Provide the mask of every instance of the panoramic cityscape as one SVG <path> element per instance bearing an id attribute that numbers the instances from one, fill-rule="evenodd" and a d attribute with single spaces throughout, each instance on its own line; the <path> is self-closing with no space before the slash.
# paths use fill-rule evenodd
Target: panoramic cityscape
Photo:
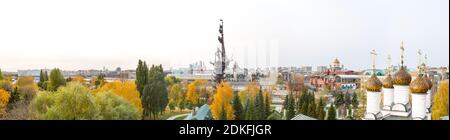
<path id="1" fill-rule="evenodd" d="M 0 49 L 2 53 L 0 57 L 0 120 L 448 120 L 449 108 L 448 23 L 448 1 L 437 0 L 423 6 L 424 1 L 416 0 L 401 9 L 395 9 L 408 1 L 386 2 L 372 2 L 395 14 L 385 13 L 372 8 L 362 10 L 367 17 L 356 14 L 352 11 L 341 10 L 349 7 L 338 4 L 325 6 L 311 1 L 284 3 L 277 5 L 287 7 L 286 11 L 269 10 L 275 14 L 265 18 L 264 8 L 249 7 L 254 3 L 245 3 L 243 7 L 235 7 L 237 12 L 248 7 L 255 11 L 241 15 L 229 11 L 222 13 L 205 13 L 209 8 L 199 7 L 198 11 L 178 14 L 164 10 L 170 19 L 156 17 L 147 20 L 171 20 L 167 25 L 158 22 L 147 28 L 140 23 L 148 21 L 140 15 L 110 19 L 110 15 L 86 6 L 88 13 L 64 11 L 61 19 L 53 19 L 62 15 L 46 11 L 42 18 L 60 23 L 56 26 L 33 24 L 0 13 L 0 18 L 6 17 L 11 23 L 0 23 Z M 312 13 L 297 17 L 298 10 L 288 4 L 310 4 Z M 129 14 L 140 13 L 144 7 L 136 6 L 136 12 L 127 6 Z M 334 17 L 350 19 L 347 23 L 341 23 Z M 364 8 L 366 4 L 350 1 L 354 5 Z M 263 2 L 257 4 L 262 7 L 274 4 Z M 110 7 L 120 7 L 121 3 L 110 3 Z M 422 21 L 423 24 L 407 24 L 411 21 Z M 379 18 L 390 21 L 371 23 Z M 134 24 L 119 19 L 135 22 L 139 29 L 133 28 Z M 232 7 L 235 2 L 230 2 L 223 7 Z M 336 16 L 326 8 L 337 10 Z M 290 22 L 285 24 L 275 21 L 271 21 L 271 17 L 282 22 Z M 322 9 L 323 13 L 314 13 L 315 9 Z M 112 23 L 103 23 L 95 18 L 102 19 Z M 206 21 L 199 25 L 192 20 Z M 71 17 L 80 20 L 67 22 Z M 13 7 L 21 4 L 5 3 Z M 304 20 L 309 23 L 295 25 Z M 323 24 L 327 21 L 337 25 Z M 412 13 L 402 13 L 405 9 Z M 30 19 L 27 15 L 16 13 Z M 130 38 L 124 36 L 134 33 Z M 92 5 L 101 5 L 104 1 Z M 119 30 L 107 31 L 114 28 Z M 419 7 L 419 10 L 410 10 Z"/>

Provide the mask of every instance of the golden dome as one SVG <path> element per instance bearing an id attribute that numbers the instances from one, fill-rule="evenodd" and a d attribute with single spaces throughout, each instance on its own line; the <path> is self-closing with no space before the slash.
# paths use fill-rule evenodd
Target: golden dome
<path id="1" fill-rule="evenodd" d="M 365 87 L 367 91 L 378 92 L 380 92 L 382 87 L 382 82 L 374 75 L 372 75 L 366 82 Z"/>
<path id="2" fill-rule="evenodd" d="M 410 89 L 411 93 L 422 94 L 426 94 L 429 88 L 426 78 L 425 78 L 422 76 L 418 76 L 415 80 L 411 82 L 410 87 Z"/>
<path id="3" fill-rule="evenodd" d="M 340 60 L 339 62 L 338 58 L 335 58 L 332 64 L 335 66 L 341 65 L 340 64 Z"/>
<path id="4" fill-rule="evenodd" d="M 393 84 L 396 85 L 409 85 L 411 82 L 411 75 L 407 72 L 403 66 L 402 66 L 399 71 L 394 74 L 393 79 Z"/>
<path id="5" fill-rule="evenodd" d="M 383 87 L 386 88 L 394 88 L 393 85 L 393 80 L 391 75 L 389 73 L 383 81 Z"/>

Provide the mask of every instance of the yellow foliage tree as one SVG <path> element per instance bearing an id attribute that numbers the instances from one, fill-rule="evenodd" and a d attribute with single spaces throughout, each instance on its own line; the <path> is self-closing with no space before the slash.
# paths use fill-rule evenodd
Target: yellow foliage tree
<path id="1" fill-rule="evenodd" d="M 241 90 L 238 94 L 239 97 L 241 101 L 241 104 L 242 102 L 244 106 L 245 105 L 247 101 L 248 98 L 249 100 L 249 101 L 253 102 L 255 100 L 256 96 L 259 91 L 259 85 L 255 82 L 251 82 L 248 84 L 247 85 L 244 90 Z"/>
<path id="2" fill-rule="evenodd" d="M 92 93 L 95 94 L 102 92 L 112 91 L 115 94 L 122 97 L 123 98 L 131 103 L 136 107 L 140 114 L 142 114 L 143 110 L 142 103 L 141 101 L 139 92 L 137 90 L 135 83 L 131 81 L 123 81 L 125 82 L 119 81 L 115 81 L 113 82 L 107 83 L 101 87 L 94 90 Z"/>
<path id="3" fill-rule="evenodd" d="M 433 104 L 434 102 L 432 109 L 432 119 L 435 120 L 439 120 L 444 116 L 448 116 L 449 114 L 449 80 L 446 80 L 441 82 L 438 88 L 438 90 L 435 96 L 434 95 Z"/>
<path id="4" fill-rule="evenodd" d="M 204 100 L 204 101 L 208 100 L 209 96 L 211 92 L 211 88 L 209 86 L 208 81 L 204 80 L 195 80 L 195 81 L 189 84 L 188 87 L 186 95 L 186 100 L 191 102 L 193 107 L 197 106 L 199 103 L 199 101 Z"/>
<path id="5" fill-rule="evenodd" d="M 22 76 L 24 77 L 19 77 L 15 85 L 18 89 L 19 94 L 21 99 L 25 99 L 27 101 L 31 101 L 36 95 L 39 89 L 38 84 L 34 82 L 34 78 L 30 76 Z"/>
<path id="6" fill-rule="evenodd" d="M 2 89 L 0 89 L 0 116 L 5 113 L 5 111 L 9 101 L 10 95 L 8 92 Z"/>
<path id="7" fill-rule="evenodd" d="M 211 112 L 213 116 L 214 119 L 219 120 L 224 119 L 222 115 L 225 114 L 226 116 L 226 120 L 232 120 L 235 118 L 234 113 L 234 111 L 231 103 L 232 101 L 233 95 L 233 91 L 229 83 L 222 82 L 222 83 L 217 86 L 216 94 L 214 96 L 211 106 Z M 225 111 L 226 113 L 223 112 Z"/>
<path id="8" fill-rule="evenodd" d="M 28 86 L 29 85 L 33 85 L 34 83 L 34 78 L 30 76 L 22 76 L 24 77 L 19 77 L 16 84 L 18 87 Z"/>
<path id="9" fill-rule="evenodd" d="M 83 76 L 81 75 L 77 75 L 73 77 L 72 80 L 72 81 L 82 83 L 80 84 L 85 84 L 85 81 Z"/>

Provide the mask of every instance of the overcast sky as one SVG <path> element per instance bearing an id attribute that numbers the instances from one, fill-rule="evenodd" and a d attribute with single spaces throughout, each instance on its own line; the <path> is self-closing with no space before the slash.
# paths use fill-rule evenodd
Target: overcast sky
<path id="1" fill-rule="evenodd" d="M 158 1 L 136 0 L 0 0 L 0 69 L 13 72 L 18 69 L 60 68 L 68 70 L 110 68 L 135 69 L 138 59 L 142 59 L 152 64 L 162 64 L 167 68 L 183 67 L 200 60 L 206 63 L 214 59 L 214 53 L 218 45 L 217 36 L 219 19 L 224 19 L 225 40 L 228 55 L 242 66 L 278 66 L 329 65 L 336 56 L 348 68 L 356 70 L 370 68 L 370 50 L 374 49 L 378 52 L 377 67 L 385 67 L 387 54 L 392 54 L 392 64 L 399 64 L 400 41 L 405 40 L 406 64 L 410 67 L 415 67 L 417 63 L 417 50 L 421 49 L 423 53 L 428 54 L 428 63 L 433 66 L 449 66 L 449 0 L 277 0 L 162 0 Z"/>

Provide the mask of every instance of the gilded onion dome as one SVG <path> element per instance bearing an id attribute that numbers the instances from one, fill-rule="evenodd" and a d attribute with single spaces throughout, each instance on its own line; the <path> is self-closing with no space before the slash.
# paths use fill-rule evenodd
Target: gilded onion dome
<path id="1" fill-rule="evenodd" d="M 426 94 L 429 88 L 426 78 L 422 76 L 418 76 L 415 80 L 411 82 L 410 87 L 411 94 L 412 93 L 421 94 Z"/>
<path id="2" fill-rule="evenodd" d="M 394 88 L 393 85 L 393 80 L 391 75 L 389 73 L 383 81 L 383 87 L 386 88 Z"/>
<path id="3" fill-rule="evenodd" d="M 378 92 L 380 92 L 383 84 L 382 83 L 377 77 L 377 76 L 373 74 L 366 82 L 365 87 L 367 91 Z"/>
<path id="4" fill-rule="evenodd" d="M 399 71 L 394 74 L 393 79 L 393 84 L 396 85 L 409 85 L 411 82 L 411 75 L 405 70 L 404 66 L 402 66 Z"/>

